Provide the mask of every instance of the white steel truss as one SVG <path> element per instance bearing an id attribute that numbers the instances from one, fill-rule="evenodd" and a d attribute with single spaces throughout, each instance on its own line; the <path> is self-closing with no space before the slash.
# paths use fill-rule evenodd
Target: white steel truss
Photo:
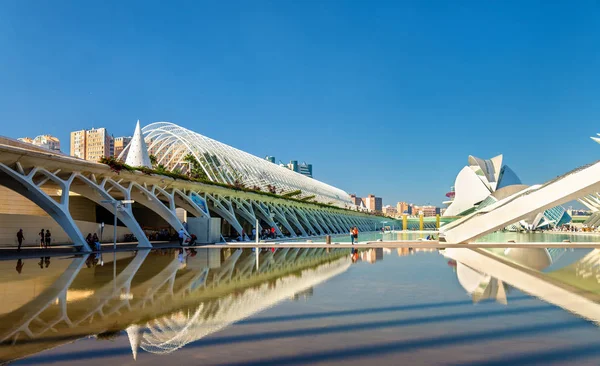
<path id="1" fill-rule="evenodd" d="M 270 186 L 275 188 L 277 193 L 285 193 L 300 190 L 303 197 L 313 196 L 316 201 L 323 203 L 328 203 L 341 207 L 352 207 L 353 205 L 348 194 L 342 190 L 312 178 L 303 175 L 263 159 L 169 122 L 156 122 L 145 126 L 142 131 L 149 146 L 149 150 L 156 156 L 158 164 L 162 164 L 171 169 L 177 168 L 187 172 L 189 163 L 183 160 L 187 154 L 191 154 L 198 161 L 206 175 L 211 181 L 228 184 L 233 184 L 237 181 L 248 187 L 257 187 L 264 191 L 268 191 Z M 122 158 L 128 152 L 127 148 L 122 152 Z"/>

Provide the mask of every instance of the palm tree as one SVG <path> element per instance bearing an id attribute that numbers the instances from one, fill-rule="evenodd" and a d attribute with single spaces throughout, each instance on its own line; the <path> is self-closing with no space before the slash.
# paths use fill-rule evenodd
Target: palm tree
<path id="1" fill-rule="evenodd" d="M 156 166 L 157 162 L 157 159 L 155 155 L 150 154 L 149 157 L 152 167 Z"/>

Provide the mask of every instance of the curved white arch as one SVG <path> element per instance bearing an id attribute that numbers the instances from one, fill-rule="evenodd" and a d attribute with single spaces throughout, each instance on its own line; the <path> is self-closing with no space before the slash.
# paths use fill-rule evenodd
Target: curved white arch
<path id="1" fill-rule="evenodd" d="M 258 186 L 265 191 L 269 185 L 274 186 L 278 192 L 289 192 L 297 190 L 301 190 L 304 196 L 314 195 L 316 200 L 323 203 L 331 203 L 340 207 L 351 206 L 352 203 L 348 194 L 342 190 L 314 179 L 295 172 L 250 154 L 169 122 L 155 122 L 144 127 L 142 131 L 149 146 L 150 153 L 156 156 L 159 163 L 168 165 L 171 169 L 178 168 L 185 172 L 188 168 L 188 164 L 182 160 L 186 154 L 191 154 L 197 159 L 208 178 L 212 181 L 221 183 L 232 184 L 237 180 L 241 181 L 248 187 Z M 126 148 L 121 156 L 128 152 Z"/>

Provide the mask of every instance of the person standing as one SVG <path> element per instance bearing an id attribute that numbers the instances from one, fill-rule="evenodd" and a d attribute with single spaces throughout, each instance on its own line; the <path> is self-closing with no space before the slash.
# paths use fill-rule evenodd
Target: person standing
<path id="1" fill-rule="evenodd" d="M 351 227 L 350 232 L 351 244 L 354 245 L 354 227 Z"/>
<path id="2" fill-rule="evenodd" d="M 101 245 L 99 241 L 99 239 L 96 233 L 94 233 L 91 239 L 94 245 L 95 250 L 100 251 L 101 249 Z"/>
<path id="3" fill-rule="evenodd" d="M 48 248 L 50 246 L 51 240 L 51 234 L 49 229 L 47 229 L 45 235 L 45 244 L 44 248 Z"/>
<path id="4" fill-rule="evenodd" d="M 22 241 L 23 243 L 24 237 L 23 231 L 21 228 L 16 234 L 18 242 L 18 247 L 17 251 L 21 251 Z"/>
<path id="5" fill-rule="evenodd" d="M 274 240 L 276 238 L 276 234 L 275 227 L 272 227 L 271 230 L 271 236 Z"/>
<path id="6" fill-rule="evenodd" d="M 358 234 L 359 232 L 357 227 L 355 225 L 353 232 L 354 242 L 356 242 L 358 245 Z"/>
<path id="7" fill-rule="evenodd" d="M 178 233 L 178 238 L 180 247 L 181 246 L 183 246 L 183 242 L 185 233 L 185 230 L 182 228 L 181 228 Z"/>
<path id="8" fill-rule="evenodd" d="M 39 234 L 40 238 L 40 248 L 43 248 L 45 243 L 45 233 L 44 229 L 42 229 Z"/>

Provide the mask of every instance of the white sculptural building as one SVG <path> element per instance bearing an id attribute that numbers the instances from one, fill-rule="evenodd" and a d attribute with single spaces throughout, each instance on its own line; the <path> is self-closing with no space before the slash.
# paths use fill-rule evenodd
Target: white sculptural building
<path id="1" fill-rule="evenodd" d="M 528 188 L 528 186 L 523 184 L 515 172 L 506 165 L 503 165 L 503 156 L 499 155 L 490 159 L 482 159 L 472 156 L 468 156 L 468 164 L 457 175 L 454 186 L 454 196 L 443 216 L 466 216 L 506 198 L 514 195 Z M 533 215 L 507 227 L 510 231 L 522 229 L 533 230 L 552 227 L 570 222 L 571 218 L 562 206 L 557 206 Z"/>
<path id="2" fill-rule="evenodd" d="M 138 167 L 146 167 L 151 168 L 152 164 L 149 157 L 148 148 L 146 144 L 142 134 L 140 125 L 140 121 L 138 119 L 136 126 L 133 137 L 131 141 L 128 146 L 128 151 L 127 158 L 125 161 L 125 163 L 131 166 Z"/>
<path id="3" fill-rule="evenodd" d="M 468 165 L 463 168 L 457 176 L 454 187 L 455 196 L 443 216 L 460 216 L 471 212 L 480 204 L 489 197 L 494 197 L 498 199 L 505 197 L 526 187 L 512 170 L 506 165 L 502 166 L 503 160 L 503 156 L 499 155 L 491 159 L 486 160 L 471 156 L 468 157 Z"/>

